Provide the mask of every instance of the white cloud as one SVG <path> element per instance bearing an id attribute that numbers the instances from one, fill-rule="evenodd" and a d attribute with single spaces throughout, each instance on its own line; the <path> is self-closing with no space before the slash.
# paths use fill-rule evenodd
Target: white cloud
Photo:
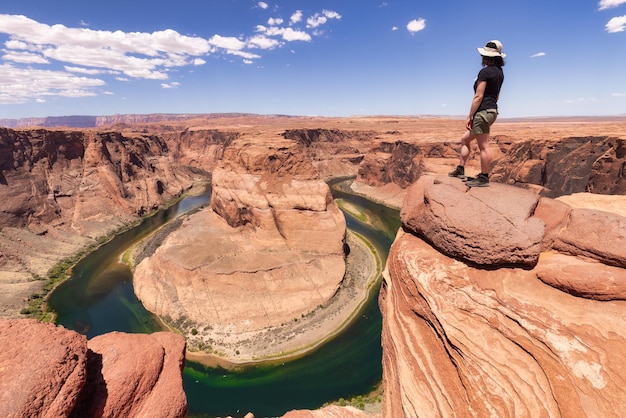
<path id="1" fill-rule="evenodd" d="M 283 45 L 275 39 L 266 36 L 258 35 L 251 38 L 247 42 L 247 46 L 252 48 L 267 49 L 271 49 Z"/>
<path id="2" fill-rule="evenodd" d="M 8 51 L 2 57 L 2 59 L 19 63 L 38 64 L 47 64 L 50 62 L 45 58 L 42 55 L 28 52 Z"/>
<path id="3" fill-rule="evenodd" d="M 298 10 L 292 14 L 290 18 L 290 25 L 293 25 L 298 23 L 302 21 L 303 13 L 301 10 Z"/>
<path id="4" fill-rule="evenodd" d="M 531 58 L 541 57 L 546 55 L 546 53 L 544 52 L 539 52 L 537 53 L 536 53 L 532 55 L 531 54 Z"/>
<path id="5" fill-rule="evenodd" d="M 336 19 L 340 20 L 341 19 L 341 15 L 338 13 L 334 11 L 327 10 L 323 10 L 323 12 L 322 12 L 327 18 L 332 19 Z"/>
<path id="6" fill-rule="evenodd" d="M 399 28 L 396 26 L 394 26 L 390 29 L 393 31 L 397 31 Z"/>
<path id="7" fill-rule="evenodd" d="M 626 24 L 626 15 L 622 15 L 624 16 L 614 17 L 608 21 L 605 27 L 606 31 L 610 33 L 622 32 L 625 30 Z"/>
<path id="8" fill-rule="evenodd" d="M 321 13 L 316 13 L 312 16 L 307 19 L 307 28 L 316 28 L 326 23 L 327 23 L 328 19 L 336 19 L 341 20 L 341 15 L 334 11 L 324 9 Z"/>
<path id="9" fill-rule="evenodd" d="M 312 36 L 303 31 L 295 30 L 291 27 L 287 28 L 278 28 L 274 27 L 267 30 L 267 35 L 272 36 L 280 36 L 286 41 L 304 41 L 308 42 L 312 40 Z"/>
<path id="10" fill-rule="evenodd" d="M 22 57 L 21 63 L 27 56 L 34 61 L 34 53 L 39 55 L 38 63 L 52 60 L 77 66 L 115 70 L 132 77 L 155 79 L 167 78 L 162 68 L 189 65 L 191 56 L 206 55 L 214 49 L 207 39 L 184 36 L 170 29 L 149 33 L 112 31 L 98 31 L 85 28 L 69 28 L 62 25 L 48 25 L 37 22 L 24 16 L 0 14 L 0 32 L 10 35 L 5 47 L 11 50 L 13 61 L 19 62 L 14 58 Z"/>
<path id="11" fill-rule="evenodd" d="M 415 19 L 410 21 L 406 26 L 408 31 L 413 34 L 414 33 L 418 32 L 425 29 L 426 24 L 426 20 L 422 18 L 418 19 Z"/>
<path id="12" fill-rule="evenodd" d="M 163 89 L 177 86 L 176 81 L 167 81 L 178 67 L 206 65 L 206 56 L 223 54 L 240 57 L 244 63 L 249 64 L 262 57 L 250 50 L 269 50 L 283 47 L 287 42 L 298 41 L 310 42 L 313 36 L 322 35 L 321 30 L 307 31 L 299 27 L 303 19 L 303 11 L 297 10 L 291 14 L 287 26 L 282 18 L 272 18 L 267 21 L 268 26 L 258 25 L 252 28 L 253 35 L 236 37 L 215 34 L 208 39 L 197 36 L 188 36 L 171 29 L 148 32 L 128 32 L 90 29 L 83 20 L 74 27 L 44 24 L 22 15 L 0 14 L 0 35 L 8 35 L 0 52 L 0 103 L 23 103 L 27 101 L 44 100 L 46 96 L 84 97 L 103 93 L 99 87 L 106 85 L 105 76 L 111 81 L 128 82 L 133 79 L 162 80 Z M 328 9 L 312 15 L 308 22 L 313 29 L 333 19 L 339 20 L 342 16 Z M 269 4 L 259 0 L 257 7 L 267 9 Z"/>
<path id="13" fill-rule="evenodd" d="M 67 72 L 15 67 L 11 64 L 0 64 L 0 104 L 26 103 L 30 100 L 42 99 L 46 96 L 80 97 L 93 96 L 96 94 L 91 89 L 106 84 L 102 79 L 76 76 Z"/>
<path id="14" fill-rule="evenodd" d="M 612 93 L 611 96 L 616 97 L 626 97 L 626 93 Z"/>
<path id="15" fill-rule="evenodd" d="M 269 18 L 267 22 L 269 26 L 276 26 L 280 25 L 285 21 L 281 18 Z"/>
<path id="16" fill-rule="evenodd" d="M 97 69 L 89 69 L 81 67 L 65 66 L 64 65 L 64 69 L 69 72 L 79 73 L 91 75 L 102 74 L 107 72 L 105 70 Z"/>
<path id="17" fill-rule="evenodd" d="M 209 39 L 209 43 L 215 47 L 222 48 L 228 50 L 242 50 L 245 46 L 246 43 L 235 37 L 225 37 L 216 34 Z"/>
<path id="18" fill-rule="evenodd" d="M 626 3 L 626 0 L 600 0 L 599 4 L 598 6 L 599 10 L 603 10 L 617 7 L 621 5 L 622 4 Z"/>
<path id="19" fill-rule="evenodd" d="M 162 88 L 167 89 L 175 88 L 179 86 L 181 84 L 178 82 L 173 82 L 171 83 L 162 83 L 161 86 Z"/>

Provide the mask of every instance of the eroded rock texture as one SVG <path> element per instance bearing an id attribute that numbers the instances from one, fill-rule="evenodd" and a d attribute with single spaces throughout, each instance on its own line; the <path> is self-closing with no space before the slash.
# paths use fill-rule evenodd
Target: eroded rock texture
<path id="1" fill-rule="evenodd" d="M 234 142 L 226 151 L 225 159 L 213 173 L 211 207 L 187 218 L 179 229 L 166 238 L 152 256 L 143 260 L 137 267 L 134 278 L 134 290 L 147 309 L 178 324 L 202 347 L 205 343 L 229 356 L 244 355 L 243 346 L 261 330 L 294 321 L 327 302 L 337 291 L 345 272 L 344 243 L 346 228 L 343 215 L 333 200 L 328 187 L 305 158 L 299 145 L 285 139 L 242 138 Z M 262 353 L 261 342 L 257 341 L 251 355 Z M 270 339 L 266 343 L 276 346 Z"/>
<path id="2" fill-rule="evenodd" d="M 535 140 L 520 142 L 512 146 L 505 156 L 497 161 L 492 172 L 492 180 L 511 184 L 526 185 L 531 184 L 545 187 L 544 195 L 552 197 L 579 192 L 622 195 L 626 194 L 626 141 L 620 138 L 608 137 L 572 137 L 557 141 Z"/>
<path id="3" fill-rule="evenodd" d="M 0 219 L 3 226 L 23 227 L 32 224 L 61 225 L 82 235 L 94 235 L 101 234 L 155 208 L 190 187 L 192 178 L 185 170 L 173 169 L 168 161 L 166 143 L 157 137 L 125 137 L 118 133 L 38 130 L 18 131 L 2 129 L 0 135 L 0 195 L 3 202 Z"/>
<path id="4" fill-rule="evenodd" d="M 187 400 L 182 388 L 182 374 L 185 346 L 183 338 L 176 334 L 163 332 L 147 335 L 116 333 L 106 334 L 87 341 L 85 337 L 73 331 L 32 320 L 0 320 L 0 416 L 8 418 L 27 417 L 151 417 L 173 418 L 187 416 Z"/>
<path id="5" fill-rule="evenodd" d="M 449 179 L 426 177 L 411 187 L 403 208 L 403 226 L 390 251 L 380 302 L 383 316 L 384 417 L 449 416 L 548 417 L 620 417 L 626 413 L 624 374 L 626 363 L 626 310 L 623 263 L 626 253 L 622 250 L 610 251 L 605 242 L 624 248 L 624 217 L 592 210 L 595 228 L 603 235 L 590 234 L 588 222 L 576 222 L 576 216 L 590 218 L 589 210 L 577 209 L 551 199 L 532 197 L 518 188 L 503 185 L 477 190 L 449 183 Z M 505 234 L 512 242 L 528 242 L 524 228 L 530 228 L 535 238 L 537 231 L 530 225 L 541 222 L 545 227 L 544 237 L 552 237 L 537 252 L 536 238 L 531 246 L 510 245 L 497 239 L 490 244 L 481 238 L 486 234 Z M 517 238 L 503 230 L 495 212 L 484 209 L 468 211 L 478 196 L 492 208 L 509 208 L 499 216 L 522 216 L 511 220 L 509 225 L 523 234 Z M 480 221 L 484 231 L 472 231 L 461 240 L 453 230 L 464 215 L 466 224 Z M 509 250 L 510 262 L 496 266 L 479 254 L 501 251 L 498 261 L 504 261 L 504 253 Z M 532 247 L 532 257 L 519 256 Z"/>
<path id="6" fill-rule="evenodd" d="M 334 405 L 315 410 L 306 410 L 290 411 L 281 418 L 368 418 L 372 418 L 372 416 L 354 407 L 342 407 Z"/>

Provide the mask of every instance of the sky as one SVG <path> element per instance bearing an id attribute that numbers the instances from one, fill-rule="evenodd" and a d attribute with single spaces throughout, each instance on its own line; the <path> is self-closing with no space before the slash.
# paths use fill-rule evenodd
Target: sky
<path id="1" fill-rule="evenodd" d="M 503 0 L 497 1 L 455 0 L 274 0 L 111 0 L 94 2 L 82 0 L 19 0 L 0 3 L 0 119 L 50 116 L 167 113 L 216 113 L 227 112 L 313 116 L 423 115 L 466 116 L 471 103 L 473 84 L 482 62 L 476 48 L 495 38 L 503 42 L 505 80 L 499 101 L 500 117 L 595 116 L 626 115 L 626 0 Z"/>

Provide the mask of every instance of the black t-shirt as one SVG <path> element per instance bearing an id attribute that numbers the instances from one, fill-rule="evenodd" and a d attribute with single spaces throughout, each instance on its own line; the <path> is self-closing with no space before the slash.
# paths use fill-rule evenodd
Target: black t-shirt
<path id="1" fill-rule="evenodd" d="M 479 81 L 486 81 L 486 84 L 483 99 L 477 111 L 489 109 L 497 109 L 497 101 L 504 78 L 504 74 L 502 68 L 498 66 L 486 66 L 479 71 L 477 78 L 474 84 L 474 93 L 476 90 Z"/>

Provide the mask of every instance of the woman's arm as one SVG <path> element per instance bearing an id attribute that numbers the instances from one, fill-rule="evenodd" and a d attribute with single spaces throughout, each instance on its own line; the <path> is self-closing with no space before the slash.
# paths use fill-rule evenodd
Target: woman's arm
<path id="1" fill-rule="evenodd" d="M 475 94 L 473 99 L 468 117 L 466 121 L 466 129 L 471 130 L 473 116 L 474 116 L 483 100 L 486 86 L 486 81 L 480 81 L 477 85 Z"/>

